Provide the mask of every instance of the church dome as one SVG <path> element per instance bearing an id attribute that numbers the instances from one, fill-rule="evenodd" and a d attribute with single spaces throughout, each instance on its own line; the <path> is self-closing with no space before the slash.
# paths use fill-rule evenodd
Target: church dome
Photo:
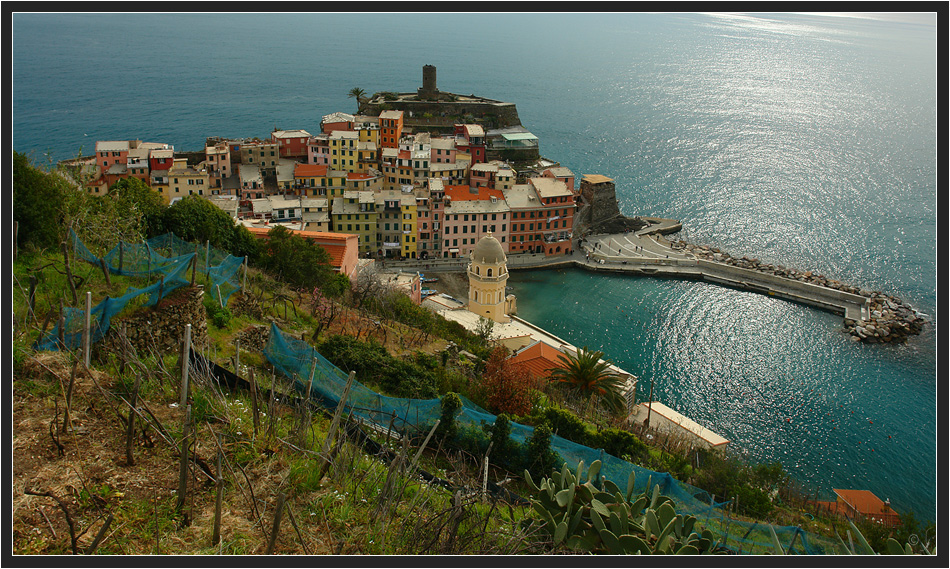
<path id="1" fill-rule="evenodd" d="M 506 262 L 506 256 L 499 241 L 489 233 L 479 241 L 471 253 L 471 261 L 486 264 L 498 264 Z"/>

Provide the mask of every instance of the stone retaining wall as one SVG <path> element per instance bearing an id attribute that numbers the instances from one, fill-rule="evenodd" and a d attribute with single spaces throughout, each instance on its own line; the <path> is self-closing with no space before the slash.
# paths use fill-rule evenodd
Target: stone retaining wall
<path id="1" fill-rule="evenodd" d="M 195 350 L 205 349 L 209 346 L 205 308 L 202 301 L 204 293 L 203 288 L 186 286 L 178 289 L 161 301 L 158 306 L 140 309 L 130 316 L 112 320 L 110 328 L 105 337 L 94 346 L 94 355 L 98 357 L 108 354 L 121 354 L 121 346 L 119 334 L 124 322 L 129 342 L 140 358 L 144 357 L 151 352 L 163 355 L 180 353 L 185 324 L 192 324 L 191 344 Z"/>

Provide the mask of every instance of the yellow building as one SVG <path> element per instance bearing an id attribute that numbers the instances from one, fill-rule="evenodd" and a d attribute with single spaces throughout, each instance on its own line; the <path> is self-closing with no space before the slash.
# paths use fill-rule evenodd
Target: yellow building
<path id="1" fill-rule="evenodd" d="M 330 198 L 341 197 L 346 189 L 347 172 L 332 169 L 324 165 L 296 164 L 293 171 L 294 185 L 299 195 L 313 197 L 317 196 Z"/>
<path id="2" fill-rule="evenodd" d="M 382 253 L 386 257 L 417 258 L 418 245 L 417 240 L 417 208 L 414 194 L 397 191 L 384 191 L 375 193 L 376 208 L 378 215 L 377 230 Z"/>
<path id="3" fill-rule="evenodd" d="M 354 131 L 333 131 L 329 136 L 330 161 L 329 165 L 331 169 L 349 172 L 355 172 L 359 171 L 359 158 L 358 151 L 359 133 Z"/>
<path id="4" fill-rule="evenodd" d="M 344 233 L 355 234 L 359 236 L 359 253 L 375 254 L 377 247 L 377 214 L 373 191 L 345 191 L 343 195 L 331 199 L 331 231 L 337 233 Z"/>
<path id="5" fill-rule="evenodd" d="M 187 159 L 175 159 L 173 165 L 168 171 L 167 192 L 161 184 L 156 188 L 168 204 L 174 199 L 191 195 L 210 196 L 211 192 L 210 177 L 209 172 L 203 168 L 197 169 L 187 165 Z"/>

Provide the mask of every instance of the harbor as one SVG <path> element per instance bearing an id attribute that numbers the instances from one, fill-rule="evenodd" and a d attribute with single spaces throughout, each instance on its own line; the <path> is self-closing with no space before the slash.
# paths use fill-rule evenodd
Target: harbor
<path id="1" fill-rule="evenodd" d="M 682 227 L 679 221 L 659 218 L 641 218 L 649 222 L 642 230 L 610 234 L 592 234 L 579 239 L 572 253 L 559 257 L 549 257 L 542 254 L 512 254 L 507 257 L 509 270 L 555 269 L 575 267 L 594 272 L 698 280 L 795 302 L 844 316 L 843 325 L 854 340 L 868 343 L 903 342 L 910 335 L 919 334 L 925 320 L 914 308 L 904 304 L 898 298 L 876 291 L 869 291 L 808 271 L 796 270 L 746 257 L 736 258 L 714 248 L 689 244 L 682 240 L 669 240 L 663 235 L 679 231 Z M 467 262 L 466 258 L 420 260 L 386 261 L 384 266 L 389 269 L 435 273 L 464 272 Z"/>

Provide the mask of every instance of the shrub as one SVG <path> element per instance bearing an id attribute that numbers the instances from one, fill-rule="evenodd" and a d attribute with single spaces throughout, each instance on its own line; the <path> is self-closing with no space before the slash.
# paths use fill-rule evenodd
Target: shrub
<path id="1" fill-rule="evenodd" d="M 534 432 L 525 442 L 524 459 L 527 464 L 526 469 L 533 474 L 543 475 L 543 473 L 550 472 L 554 465 L 562 462 L 557 453 L 550 449 L 550 445 L 552 434 L 551 429 L 545 425 L 541 425 L 534 428 Z"/>
<path id="2" fill-rule="evenodd" d="M 603 448 L 606 453 L 629 460 L 636 462 L 640 462 L 648 456 L 648 446 L 630 432 L 614 428 L 607 428 L 599 431 L 593 438 L 593 444 L 587 445 L 596 448 Z"/>
<path id="3" fill-rule="evenodd" d="M 451 392 L 441 398 L 441 410 L 440 423 L 436 431 L 435 436 L 444 441 L 452 441 L 458 432 L 458 426 L 455 419 L 462 407 L 462 402 L 458 394 Z"/>

